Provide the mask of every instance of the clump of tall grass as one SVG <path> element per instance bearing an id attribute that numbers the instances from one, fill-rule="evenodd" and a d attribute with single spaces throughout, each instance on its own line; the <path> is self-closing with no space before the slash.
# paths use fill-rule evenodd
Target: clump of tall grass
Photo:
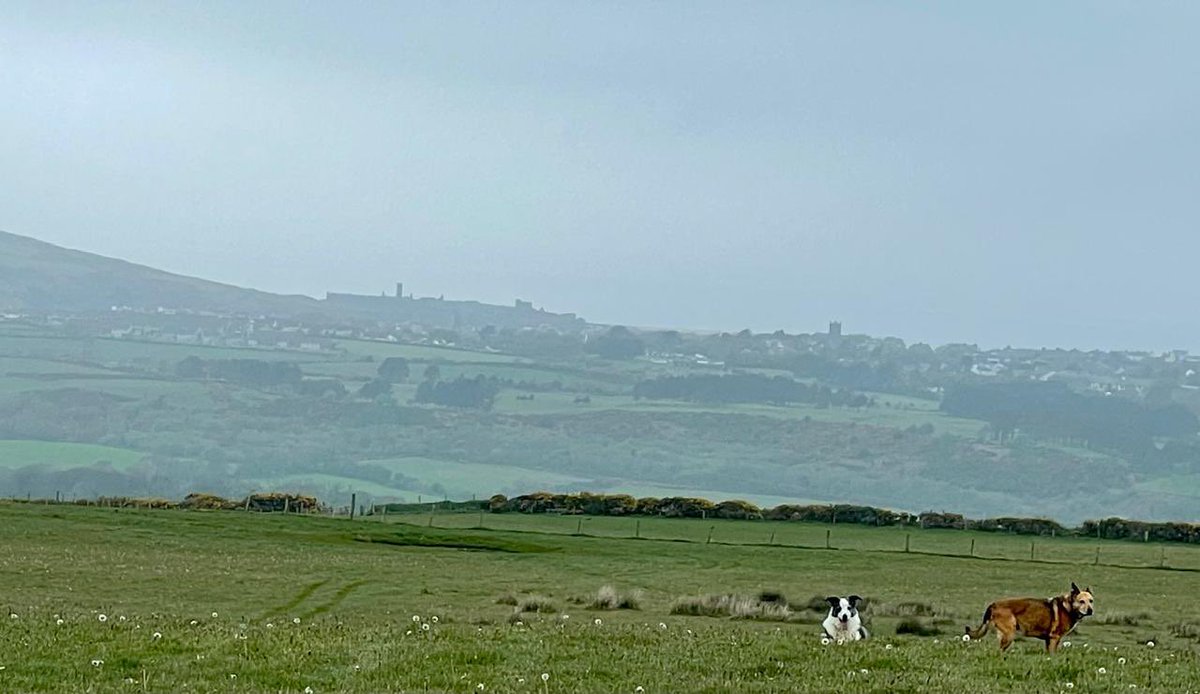
<path id="1" fill-rule="evenodd" d="M 518 603 L 517 597 L 511 593 L 507 593 L 500 596 L 496 599 L 496 604 L 516 606 Z"/>
<path id="2" fill-rule="evenodd" d="M 764 601 L 757 597 L 729 594 L 712 594 L 677 598 L 671 606 L 670 614 L 677 615 L 704 616 L 767 621 L 787 621 L 792 614 L 790 609 L 786 604 L 773 601 Z"/>
<path id="3" fill-rule="evenodd" d="M 621 594 L 612 585 L 604 585 L 586 603 L 587 609 L 598 610 L 613 610 L 622 609 L 639 610 L 642 596 L 641 591 L 636 590 L 627 594 Z"/>
<path id="4" fill-rule="evenodd" d="M 516 605 L 515 611 L 519 613 L 535 612 L 540 613 L 554 613 L 558 611 L 557 607 L 549 598 L 534 595 L 522 598 Z"/>
<path id="5" fill-rule="evenodd" d="M 942 630 L 935 626 L 927 624 L 920 619 L 914 616 L 909 616 L 899 621 L 895 628 L 895 633 L 898 635 L 910 634 L 918 636 L 927 637 L 936 636 L 942 634 Z"/>

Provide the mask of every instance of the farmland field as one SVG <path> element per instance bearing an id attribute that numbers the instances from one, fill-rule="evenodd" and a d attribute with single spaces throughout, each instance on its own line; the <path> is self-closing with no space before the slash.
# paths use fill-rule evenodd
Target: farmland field
<path id="1" fill-rule="evenodd" d="M 409 516 L 357 520 L 219 512 L 137 511 L 2 503 L 0 507 L 0 588 L 9 612 L 0 622 L 0 691 L 62 691 L 505 692 L 852 691 L 856 692 L 1067 691 L 1186 691 L 1200 687 L 1196 638 L 1200 607 L 1179 597 L 1193 592 L 1197 574 L 1191 571 L 980 559 L 861 549 L 828 550 L 746 544 L 777 527 L 776 543 L 822 539 L 828 526 L 761 522 L 722 522 L 711 545 L 703 541 L 713 522 L 643 518 L 641 540 L 616 536 L 632 519 L 584 519 L 589 536 L 570 536 L 572 518 L 485 515 L 481 530 L 477 514 Z M 1094 587 L 1098 614 L 1078 628 L 1061 654 L 1047 658 L 1036 643 L 1023 641 L 1002 658 L 991 641 L 964 644 L 957 636 L 991 599 L 1010 594 L 1048 595 L 1075 581 Z M 788 621 L 770 622 L 669 614 L 676 598 L 715 593 L 753 594 L 764 589 L 782 592 L 796 607 Z M 820 614 L 803 609 L 811 597 L 854 592 L 869 597 L 872 641 L 823 646 L 816 636 Z M 1069 560 L 1076 543 L 1100 547 L 1105 556 L 1155 557 L 1157 545 L 1042 539 L 1046 553 Z M 573 601 L 590 597 L 604 584 L 640 596 L 637 610 L 592 610 Z M 903 532 L 837 526 L 832 535 L 849 545 L 895 548 Z M 958 547 L 970 541 L 970 533 L 913 531 L 913 549 Z M 900 615 L 916 612 L 943 635 L 924 637 L 894 634 Z M 550 609 L 514 617 L 514 608 L 498 601 L 540 595 Z M 1171 546 L 1172 565 L 1197 565 L 1195 548 Z"/>

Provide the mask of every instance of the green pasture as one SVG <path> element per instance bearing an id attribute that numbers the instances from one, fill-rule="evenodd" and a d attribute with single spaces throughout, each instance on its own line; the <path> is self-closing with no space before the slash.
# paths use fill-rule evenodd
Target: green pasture
<path id="1" fill-rule="evenodd" d="M 91 466 L 101 462 L 109 463 L 116 469 L 123 469 L 138 464 L 143 458 L 145 454 L 134 450 L 98 445 L 73 443 L 18 440 L 0 440 L 0 468 L 11 469 L 34 465 L 51 469 L 62 469 Z"/>
<path id="2" fill-rule="evenodd" d="M 0 623 L 0 691 L 479 692 L 1060 692 L 1184 691 L 1200 687 L 1200 664 L 1195 637 L 1200 606 L 1177 598 L 1193 591 L 1197 575 L 1191 572 L 943 557 L 934 555 L 564 535 L 540 530 L 541 518 L 512 530 L 442 528 L 342 519 L 215 512 L 148 511 L 0 504 L 6 542 L 0 543 L 0 592 L 8 609 Z M 1071 646 L 1048 658 L 1036 642 L 1023 641 L 1002 657 L 992 642 L 962 643 L 962 624 L 976 622 L 988 601 L 1008 594 L 1047 596 L 1073 581 L 1093 586 L 1099 613 L 1070 636 Z M 778 590 L 799 606 L 815 596 L 855 592 L 868 597 L 872 641 L 822 645 L 817 636 L 820 615 L 798 607 L 789 621 L 775 622 L 670 615 L 676 598 L 713 593 L 753 594 L 761 589 Z M 639 597 L 637 610 L 599 611 L 579 604 L 605 584 Z M 926 623 L 945 632 L 926 638 L 893 634 L 900 614 L 927 612 Z M 541 595 L 552 611 L 518 615 L 498 598 Z M 678 520 L 707 531 L 711 523 Z M 666 534 L 671 525 L 644 527 Z"/>

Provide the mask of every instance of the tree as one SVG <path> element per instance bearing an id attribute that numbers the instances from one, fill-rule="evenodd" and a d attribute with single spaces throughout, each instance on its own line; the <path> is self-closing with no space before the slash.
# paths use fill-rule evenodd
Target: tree
<path id="1" fill-rule="evenodd" d="M 381 379 L 373 379 L 362 386 L 358 392 L 358 396 L 360 397 L 374 400 L 383 395 L 391 395 L 392 387 L 390 383 Z"/>
<path id="2" fill-rule="evenodd" d="M 408 361 L 404 358 L 400 357 L 387 357 L 379 366 L 377 370 L 378 378 L 389 383 L 400 383 L 405 381 L 410 375 L 410 369 Z"/>

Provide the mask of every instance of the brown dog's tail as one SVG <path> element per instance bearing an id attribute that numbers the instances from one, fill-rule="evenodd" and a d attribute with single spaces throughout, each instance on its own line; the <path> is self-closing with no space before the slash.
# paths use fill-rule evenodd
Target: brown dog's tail
<path id="1" fill-rule="evenodd" d="M 992 607 L 990 604 L 984 612 L 982 623 L 978 628 L 973 630 L 969 625 L 965 627 L 965 632 L 973 641 L 986 635 L 990 628 L 991 622 Z"/>

